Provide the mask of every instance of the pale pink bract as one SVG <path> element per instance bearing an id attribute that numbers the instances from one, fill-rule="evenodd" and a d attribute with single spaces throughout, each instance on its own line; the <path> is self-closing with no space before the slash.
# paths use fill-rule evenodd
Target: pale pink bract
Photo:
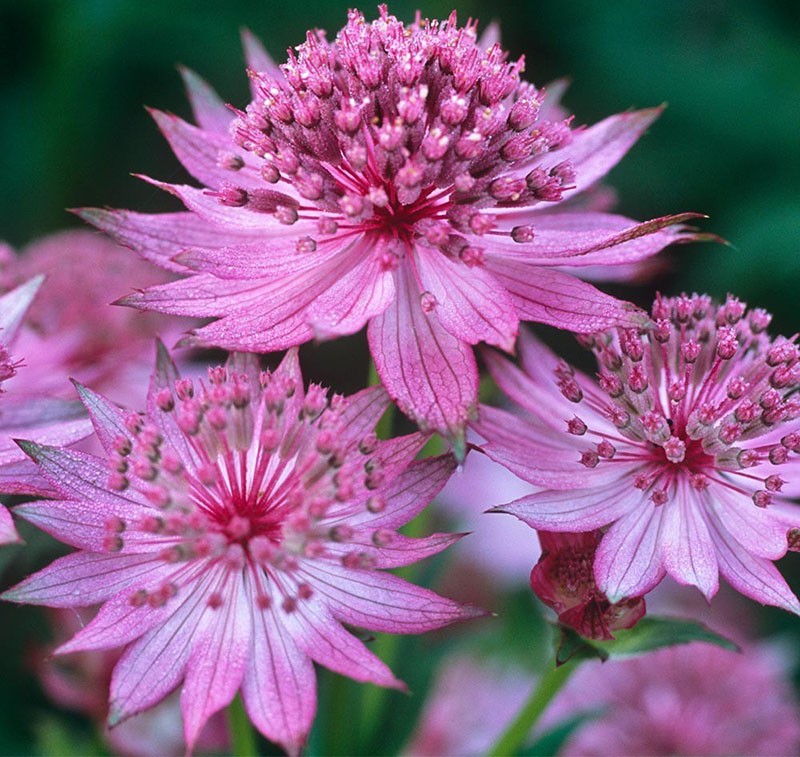
<path id="1" fill-rule="evenodd" d="M 696 586 L 709 599 L 717 592 L 720 573 L 736 590 L 758 601 L 800 613 L 800 602 L 772 563 L 800 543 L 800 508 L 788 501 L 800 493 L 800 402 L 795 393 L 800 380 L 800 352 L 792 340 L 767 336 L 768 313 L 748 309 L 733 296 L 719 306 L 703 295 L 655 299 L 649 328 L 614 330 L 580 339 L 595 352 L 600 368 L 597 381 L 577 372 L 530 336 L 521 340 L 522 371 L 500 356 L 487 354 L 488 367 L 501 388 L 527 411 L 524 417 L 484 406 L 475 427 L 487 441 L 484 452 L 523 478 L 547 489 L 495 509 L 513 514 L 535 528 L 547 531 L 605 531 L 595 556 L 595 577 L 599 589 L 613 602 L 647 593 L 667 574 L 682 584 Z"/>
<path id="2" fill-rule="evenodd" d="M 312 339 L 352 334 L 368 325 L 368 341 L 379 374 L 392 399 L 424 430 L 439 430 L 464 454 L 464 426 L 476 409 L 478 373 L 471 346 L 482 341 L 512 351 L 520 320 L 540 321 L 581 333 L 642 320 L 639 311 L 575 277 L 584 270 L 636 264 L 670 244 L 694 238 L 681 224 L 693 214 L 659 218 L 643 223 L 580 206 L 572 199 L 593 186 L 617 163 L 661 111 L 653 109 L 616 115 L 588 128 L 574 128 L 554 98 L 520 79 L 524 61 L 508 62 L 492 31 L 481 41 L 472 22 L 458 28 L 454 12 L 447 21 L 417 20 L 406 27 L 381 6 L 378 19 L 369 23 L 355 10 L 332 43 L 322 31 L 311 32 L 278 68 L 250 37 L 247 42 L 253 101 L 233 118 L 208 86 L 192 74 L 185 74 L 198 127 L 168 113 L 154 112 L 155 119 L 186 169 L 207 188 L 152 182 L 181 199 L 189 212 L 147 215 L 123 211 L 85 210 L 84 217 L 162 266 L 187 276 L 181 281 L 130 295 L 121 302 L 149 310 L 219 319 L 193 333 L 187 342 L 255 352 L 282 350 Z"/>
<path id="3" fill-rule="evenodd" d="M 17 506 L 16 512 L 77 550 L 5 593 L 5 599 L 62 608 L 104 603 L 95 619 L 59 649 L 58 653 L 126 647 L 111 679 L 110 725 L 157 704 L 180 684 L 186 743 L 190 751 L 205 722 L 240 691 L 250 720 L 265 736 L 297 754 L 307 736 L 317 704 L 313 661 L 360 681 L 403 688 L 388 668 L 341 624 L 382 632 L 418 633 L 481 614 L 382 571 L 434 555 L 459 537 L 448 533 L 412 540 L 396 530 L 417 514 L 442 487 L 455 466 L 451 456 L 412 461 L 427 440 L 420 432 L 382 442 L 371 431 L 390 401 L 382 387 L 373 387 L 346 399 L 312 385 L 305 392 L 295 349 L 275 372 L 261 372 L 254 356 L 233 355 L 226 365 L 210 369 L 207 383 L 181 378 L 162 347 L 144 415 L 127 412 L 85 388 L 79 388 L 108 459 L 32 443 L 22 443 L 62 498 Z"/>

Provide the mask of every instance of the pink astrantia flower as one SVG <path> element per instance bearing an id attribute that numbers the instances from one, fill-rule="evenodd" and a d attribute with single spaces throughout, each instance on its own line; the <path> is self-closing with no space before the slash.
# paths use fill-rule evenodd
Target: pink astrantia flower
<path id="1" fill-rule="evenodd" d="M 269 738 L 296 754 L 307 735 L 317 704 L 312 660 L 357 680 L 402 688 L 390 670 L 341 624 L 392 633 L 420 633 L 479 613 L 379 570 L 409 564 L 443 549 L 459 537 L 445 533 L 412 540 L 395 531 L 422 510 L 447 480 L 455 464 L 447 456 L 411 462 L 427 439 L 420 433 L 379 442 L 371 431 L 389 401 L 380 387 L 328 401 L 324 389 L 314 385 L 304 392 L 296 351 L 291 351 L 274 373 L 259 371 L 255 358 L 234 354 L 226 366 L 210 369 L 208 383 L 181 379 L 162 348 L 144 414 L 128 413 L 87 389 L 80 389 L 108 459 L 31 443 L 22 444 L 60 493 L 61 501 L 42 501 L 17 507 L 19 514 L 80 551 L 59 560 L 3 595 L 14 601 L 64 607 L 104 603 L 95 619 L 58 650 L 62 653 L 127 646 L 112 676 L 109 721 L 112 725 L 156 704 L 181 683 L 185 736 L 190 750 L 206 720 L 240 692 L 252 723 Z"/>
<path id="2" fill-rule="evenodd" d="M 539 536 L 542 547 L 542 556 L 531 572 L 530 579 L 531 588 L 540 600 L 557 612 L 559 623 L 570 627 L 586 638 L 605 640 L 613 639 L 613 631 L 631 628 L 644 616 L 646 608 L 644 597 L 634 597 L 613 603 L 597 588 L 593 571 L 594 559 L 599 540 L 599 532 L 563 533 L 540 531 Z"/>
<path id="3" fill-rule="evenodd" d="M 477 431 L 488 440 L 484 452 L 530 482 L 549 488 L 500 507 L 538 529 L 550 531 L 590 531 L 607 528 L 597 550 L 594 569 L 597 586 L 612 602 L 645 594 L 668 573 L 680 583 L 698 587 L 708 599 L 717 592 L 719 572 L 738 591 L 759 601 L 800 613 L 800 604 L 772 562 L 783 556 L 800 531 L 800 508 L 786 501 L 800 492 L 800 401 L 795 395 L 800 379 L 800 352 L 792 340 L 769 337 L 764 331 L 770 319 L 763 310 L 746 311 L 745 305 L 731 296 L 724 305 L 713 305 L 707 296 L 684 296 L 654 301 L 651 326 L 643 330 L 621 329 L 582 339 L 597 354 L 599 381 L 575 371 L 530 337 L 522 340 L 521 356 L 524 372 L 497 356 L 487 355 L 489 367 L 501 388 L 528 411 L 524 419 L 494 408 L 482 408 Z"/>
<path id="4" fill-rule="evenodd" d="M 692 235 L 681 225 L 691 214 L 637 223 L 622 216 L 576 207 L 570 201 L 607 174 L 658 115 L 659 109 L 619 114 L 588 128 L 574 129 L 553 98 L 520 79 L 524 61 L 510 61 L 493 37 L 478 41 L 474 23 L 458 28 L 455 13 L 443 22 L 420 20 L 406 27 L 381 6 L 379 19 L 370 23 L 354 10 L 333 43 L 320 31 L 310 33 L 279 69 L 249 40 L 253 101 L 233 118 L 204 82 L 186 75 L 198 127 L 167 113 L 154 112 L 155 119 L 186 169 L 207 188 L 152 182 L 181 199 L 189 212 L 156 215 L 90 210 L 82 215 L 162 266 L 188 276 L 181 281 L 135 293 L 121 302 L 140 308 L 219 319 L 195 332 L 188 342 L 256 352 L 280 350 L 313 339 L 352 334 L 368 324 L 368 340 L 379 375 L 394 401 L 423 428 L 444 432 L 462 454 L 465 423 L 476 409 L 478 374 L 471 346 L 482 341 L 511 351 L 520 320 L 540 321 L 578 332 L 640 322 L 639 310 L 604 294 L 575 277 L 582 269 L 632 264 Z"/>
<path id="5" fill-rule="evenodd" d="M 15 438 L 22 436 L 33 438 L 44 443 L 67 444 L 79 440 L 91 433 L 91 426 L 80 403 L 51 397 L 41 392 L 35 380 L 31 381 L 26 373 L 27 353 L 17 351 L 17 338 L 28 310 L 44 279 L 40 275 L 0 296 L 0 492 L 42 494 L 52 491 L 44 480 L 31 466 L 25 455 L 14 442 Z M 0 505 L 0 544 L 15 542 L 19 539 L 10 514 L 6 508 Z"/>

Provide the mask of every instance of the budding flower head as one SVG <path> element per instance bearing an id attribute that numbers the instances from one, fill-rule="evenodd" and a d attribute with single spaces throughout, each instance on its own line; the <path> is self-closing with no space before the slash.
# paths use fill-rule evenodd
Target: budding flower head
<path id="1" fill-rule="evenodd" d="M 79 388 L 108 459 L 24 442 L 24 448 L 56 489 L 61 500 L 21 505 L 18 513 L 79 550 L 5 593 L 8 600 L 66 607 L 103 603 L 96 619 L 59 649 L 60 653 L 128 645 L 112 678 L 109 721 L 112 725 L 159 701 L 181 682 L 185 737 L 190 750 L 206 720 L 241 692 L 250 720 L 269 738 L 297 753 L 314 716 L 315 686 L 312 659 L 345 675 L 387 686 L 404 686 L 341 624 L 391 632 L 422 632 L 478 613 L 379 570 L 404 565 L 440 551 L 458 537 L 442 534 L 411 540 L 395 532 L 442 487 L 455 465 L 450 456 L 411 462 L 427 439 L 421 433 L 379 442 L 371 431 L 389 401 L 380 387 L 368 389 L 350 398 L 330 398 L 322 387 L 304 388 L 295 349 L 274 372 L 261 371 L 254 357 L 235 354 L 199 382 L 181 378 L 165 350 L 160 347 L 146 414 L 129 413 L 84 387 Z M 166 677 L 161 665 L 140 667 L 135 660 L 167 655 L 172 665 Z M 281 704 L 287 701 L 304 703 L 301 711 Z"/>
<path id="2" fill-rule="evenodd" d="M 198 128 L 160 111 L 153 114 L 178 157 L 204 188 L 154 182 L 180 198 L 188 208 L 179 225 L 171 217 L 89 210 L 83 215 L 144 255 L 187 276 L 188 280 L 124 297 L 123 304 L 162 311 L 198 313 L 218 320 L 193 332 L 187 343 L 263 352 L 282 350 L 307 341 L 351 334 L 366 326 L 376 369 L 391 397 L 424 430 L 437 430 L 450 439 L 459 457 L 465 451 L 465 427 L 477 404 L 478 372 L 471 346 L 483 342 L 512 351 L 520 319 L 542 321 L 583 333 L 641 319 L 635 308 L 603 294 L 568 272 L 584 273 L 586 266 L 634 264 L 693 234 L 680 224 L 692 215 L 670 216 L 642 223 L 566 203 L 611 170 L 659 113 L 658 109 L 616 115 L 590 128 L 577 129 L 557 101 L 558 87 L 550 94 L 523 80 L 523 60 L 511 58 L 494 40 L 479 36 L 476 22 L 460 23 L 455 12 L 443 20 L 422 18 L 403 24 L 382 4 L 374 21 L 353 9 L 337 35 L 312 30 L 279 67 L 248 43 L 252 102 L 233 114 L 209 101 L 208 89 L 187 78 Z M 186 229 L 209 241 L 187 250 Z"/>
<path id="3" fill-rule="evenodd" d="M 525 422 L 495 409 L 477 422 L 476 429 L 487 440 L 486 453 L 514 467 L 515 473 L 547 490 L 502 507 L 539 530 L 574 532 L 604 529 L 593 565 L 597 587 L 612 602 L 645 594 L 668 573 L 680 583 L 694 585 L 709 598 L 716 593 L 720 573 L 739 591 L 761 602 L 800 612 L 800 603 L 771 563 L 788 551 L 788 533 L 800 525 L 800 509 L 785 498 L 800 479 L 800 402 L 795 395 L 800 384 L 800 353 L 793 339 L 769 336 L 764 329 L 767 316 L 763 311 L 749 311 L 736 297 L 719 304 L 700 294 L 656 298 L 649 327 L 603 331 L 586 344 L 595 354 L 601 369 L 599 382 L 569 368 L 529 335 L 522 340 L 520 352 L 525 375 L 490 354 L 488 364 L 500 387 L 507 389 L 533 417 L 535 438 L 529 430 L 512 446 L 509 427 Z M 519 393 L 517 380 L 535 388 L 528 397 Z M 553 423 L 554 406 L 564 421 Z M 587 430 L 575 428 L 576 413 Z"/>
<path id="4" fill-rule="evenodd" d="M 596 549 L 600 538 L 599 532 L 574 533 L 559 533 L 540 531 L 539 536 L 542 548 L 542 556 L 532 571 L 530 579 L 531 587 L 539 599 L 558 613 L 559 623 L 572 628 L 587 639 L 608 640 L 613 638 L 613 631 L 632 627 L 645 615 L 645 600 L 641 597 L 626 598 L 613 603 L 598 589 L 594 579 L 593 566 Z"/>

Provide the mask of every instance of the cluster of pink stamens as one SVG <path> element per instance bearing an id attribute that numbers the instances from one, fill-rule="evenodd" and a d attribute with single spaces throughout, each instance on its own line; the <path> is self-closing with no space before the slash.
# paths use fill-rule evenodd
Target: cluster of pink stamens
<path id="1" fill-rule="evenodd" d="M 176 566 L 169 580 L 156 591 L 137 589 L 131 596 L 131 603 L 159 606 L 177 593 L 183 581 L 195 581 L 206 569 L 219 566 L 207 594 L 209 607 L 219 607 L 228 573 L 249 567 L 264 572 L 271 590 L 282 598 L 282 608 L 289 613 L 313 592 L 310 585 L 296 576 L 302 559 L 334 559 L 351 568 L 373 568 L 374 550 L 391 544 L 395 531 L 347 525 L 347 517 L 368 511 L 377 515 L 387 506 L 380 490 L 385 478 L 380 443 L 372 433 L 355 440 L 341 417 L 344 402 L 338 395 L 329 400 L 322 388 L 313 384 L 306 392 L 285 374 L 215 367 L 209 370 L 208 382 L 178 379 L 153 394 L 149 418 L 131 412 L 125 419 L 126 432 L 115 439 L 109 481 L 112 490 L 125 491 L 145 506 L 143 517 L 129 522 L 115 516 L 106 520 L 104 547 L 110 551 L 157 551 L 161 559 Z M 259 607 L 268 608 L 273 600 L 263 592 L 258 596 Z M 152 422 L 154 413 L 169 417 L 157 424 Z M 173 429 L 169 439 L 158 429 Z"/>
<path id="2" fill-rule="evenodd" d="M 559 200 L 576 179 L 570 162 L 539 158 L 571 140 L 569 120 L 539 118 L 544 94 L 520 79 L 523 59 L 510 63 L 499 45 L 479 48 L 475 23 L 458 28 L 455 12 L 444 22 L 420 20 L 406 27 L 381 6 L 379 19 L 370 24 L 355 10 L 333 44 L 326 40 L 323 31 L 309 32 L 306 42 L 290 52 L 281 80 L 251 71 L 259 93 L 231 125 L 234 142 L 258 159 L 264 188 L 248 189 L 238 185 L 234 174 L 246 164 L 242 157 L 225 151 L 218 165 L 231 171 L 230 183 L 210 193 L 223 204 L 272 215 L 289 226 L 299 220 L 316 220 L 316 234 L 298 236 L 296 249 L 310 253 L 331 238 L 370 233 L 382 266 L 390 270 L 416 242 L 476 265 L 482 262 L 481 235 L 502 234 L 520 242 L 532 241 L 534 231 L 528 226 L 499 229 L 497 213 L 503 209 Z"/>
<path id="3" fill-rule="evenodd" d="M 615 462 L 642 463 L 633 482 L 659 506 L 667 502 L 681 482 L 700 492 L 713 482 L 751 497 L 757 507 L 767 507 L 785 482 L 775 470 L 800 453 L 800 397 L 795 396 L 800 380 L 800 351 L 792 339 L 769 337 L 765 332 L 771 316 L 762 310 L 747 311 L 745 305 L 731 296 L 723 305 L 713 304 L 709 297 L 697 295 L 655 299 L 650 326 L 639 330 L 623 329 L 580 339 L 595 353 L 599 364 L 598 385 L 589 384 L 564 363 L 557 370 L 557 380 L 564 396 L 611 421 L 617 431 L 592 427 L 587 417 L 576 416 L 567 422 L 568 432 L 594 441 L 582 454 L 581 463 L 589 469 Z"/>
<path id="4" fill-rule="evenodd" d="M 0 342 L 0 385 L 5 381 L 15 376 L 18 368 L 22 365 L 22 360 L 17 360 L 13 359 L 6 345 Z M 0 391 L 3 391 L 1 387 Z"/>

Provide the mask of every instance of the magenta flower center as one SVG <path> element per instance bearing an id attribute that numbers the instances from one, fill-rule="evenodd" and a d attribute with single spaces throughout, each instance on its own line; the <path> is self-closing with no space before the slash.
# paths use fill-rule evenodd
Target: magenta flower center
<path id="1" fill-rule="evenodd" d="M 141 518 L 133 523 L 110 518 L 106 524 L 105 548 L 115 552 L 140 541 L 160 545 L 161 559 L 177 566 L 173 579 L 156 593 L 135 592 L 132 601 L 158 604 L 176 594 L 183 579 L 193 578 L 198 563 L 205 570 L 221 567 L 234 572 L 248 566 L 259 569 L 272 578 L 289 611 L 312 590 L 292 578 L 303 558 L 330 556 L 349 567 L 370 568 L 373 547 L 390 545 L 396 533 L 388 529 L 362 530 L 359 539 L 368 536 L 368 544 L 359 544 L 354 530 L 343 521 L 355 512 L 379 513 L 386 506 L 379 489 L 383 482 L 383 467 L 373 433 L 358 442 L 346 441 L 340 416 L 340 397 L 329 402 L 320 386 L 311 386 L 301 401 L 293 399 L 297 388 L 281 374 L 230 373 L 220 366 L 209 371 L 209 384 L 182 379 L 154 394 L 158 411 L 170 417 L 176 434 L 168 440 L 136 413 L 126 418 L 127 433 L 116 440 L 109 484 L 119 492 L 133 487 L 148 506 Z M 176 444 L 184 449 L 177 455 Z"/>
<path id="2" fill-rule="evenodd" d="M 531 241 L 533 230 L 503 219 L 503 211 L 544 201 L 557 202 L 576 179 L 570 163 L 548 164 L 546 153 L 570 141 L 569 121 L 543 109 L 543 94 L 520 79 L 524 61 L 509 62 L 498 44 L 480 48 L 474 23 L 459 29 L 454 14 L 445 22 L 419 20 L 406 27 L 381 7 L 380 18 L 369 24 L 355 10 L 333 44 L 320 32 L 310 34 L 281 68 L 282 79 L 255 72 L 258 95 L 232 124 L 233 140 L 256 159 L 265 188 L 246 189 L 235 182 L 235 173 L 245 165 L 241 157 L 226 155 L 219 165 L 231 170 L 231 183 L 212 193 L 224 204 L 273 215 L 283 224 L 316 221 L 316 232 L 298 234 L 296 249 L 308 253 L 362 234 L 376 235 L 364 253 L 376 254 L 385 269 L 391 269 L 418 244 L 455 256 L 470 265 L 481 264 L 483 252 L 478 239 L 487 234 L 509 235 L 517 242 Z"/>

